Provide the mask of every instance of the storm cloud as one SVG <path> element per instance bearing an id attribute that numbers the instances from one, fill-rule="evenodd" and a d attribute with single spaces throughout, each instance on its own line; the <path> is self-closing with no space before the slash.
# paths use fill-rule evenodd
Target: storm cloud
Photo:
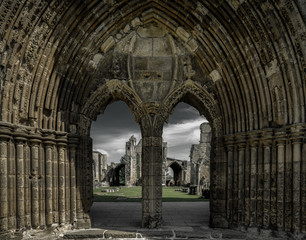
<path id="1" fill-rule="evenodd" d="M 139 126 L 134 120 L 134 117 L 125 103 L 121 102 L 115 102 L 107 107 L 104 114 L 99 115 L 96 121 L 92 123 L 91 132 L 91 136 L 93 139 L 93 149 L 102 153 L 106 153 L 108 156 L 108 163 L 113 162 L 119 162 L 125 151 L 125 144 L 133 134 L 136 138 L 138 142 L 141 138 L 141 134 Z M 199 115 L 198 111 L 192 107 L 183 103 L 178 104 L 173 113 L 170 117 L 168 122 L 164 126 L 164 130 L 163 137 L 168 146 L 168 157 L 184 160 L 189 160 L 189 157 L 191 145 L 199 143 L 200 135 L 200 124 L 206 121 L 204 117 Z"/>

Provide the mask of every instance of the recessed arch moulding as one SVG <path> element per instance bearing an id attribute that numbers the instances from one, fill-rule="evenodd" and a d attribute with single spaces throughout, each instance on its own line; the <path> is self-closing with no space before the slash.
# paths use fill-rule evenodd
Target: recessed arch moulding
<path id="1" fill-rule="evenodd" d="M 0 231 L 61 224 L 74 224 L 78 227 L 90 227 L 90 209 L 92 202 L 92 143 L 89 135 L 91 123 L 110 103 L 120 100 L 127 104 L 141 128 L 143 143 L 143 197 L 142 226 L 147 227 L 157 227 L 162 225 L 161 183 L 162 179 L 162 127 L 177 104 L 182 101 L 192 105 L 209 120 L 213 134 L 211 158 L 211 225 L 215 227 L 251 227 L 298 232 L 306 232 L 306 203 L 305 84 L 305 6 L 299 1 L 177 1 L 166 3 L 158 0 L 152 1 L 88 1 L 4 1 L 0 5 L 0 92 L 0 216 Z"/>
<path id="2" fill-rule="evenodd" d="M 143 149 L 143 226 L 150 227 L 157 227 L 162 225 L 161 198 L 162 174 L 162 129 L 164 123 L 172 112 L 177 103 L 184 101 L 194 106 L 211 120 L 216 138 L 221 136 L 221 119 L 220 110 L 212 88 L 208 89 L 208 86 L 212 86 L 212 79 L 204 74 L 192 53 L 183 45 L 182 40 L 172 36 L 165 26 L 153 21 L 146 24 L 141 24 L 132 31 L 127 33 L 116 43 L 113 36 L 109 37 L 101 47 L 102 52 L 96 53 L 91 61 L 99 58 L 99 62 L 92 63 L 95 68 L 96 75 L 93 76 L 94 87 L 81 110 L 81 115 L 94 120 L 99 113 L 111 102 L 119 100 L 126 102 L 135 117 L 135 121 L 139 123 L 142 131 Z M 217 214 L 220 209 L 215 209 L 217 218 Z M 109 47 L 111 40 L 113 46 Z"/>

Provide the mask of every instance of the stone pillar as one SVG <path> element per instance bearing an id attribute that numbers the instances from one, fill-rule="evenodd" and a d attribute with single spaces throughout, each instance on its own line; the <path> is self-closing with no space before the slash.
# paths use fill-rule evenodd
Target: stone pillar
<path id="1" fill-rule="evenodd" d="M 276 135 L 277 159 L 277 229 L 280 231 L 284 229 L 284 182 L 285 178 L 284 174 L 285 166 L 285 150 L 286 136 L 286 132 L 284 131 L 278 131 L 274 134 Z"/>
<path id="2" fill-rule="evenodd" d="M 76 150 L 78 143 L 78 139 L 76 138 L 70 138 L 69 141 L 69 151 L 70 171 L 70 210 L 71 212 L 70 217 L 70 221 L 72 224 L 76 222 L 77 219 L 76 214 L 77 208 L 76 189 L 76 163 L 75 165 L 76 157 Z"/>
<path id="3" fill-rule="evenodd" d="M 59 180 L 58 172 L 59 170 L 59 161 L 58 163 L 59 156 L 58 151 L 58 147 L 56 144 L 54 147 L 53 157 L 52 170 L 53 175 L 52 180 L 52 190 L 53 188 L 52 194 L 53 202 L 52 200 L 53 210 L 53 222 L 55 223 L 59 223 L 59 209 L 58 202 L 59 184 L 58 186 Z"/>
<path id="4" fill-rule="evenodd" d="M 292 156 L 293 146 L 291 143 L 290 139 L 290 135 L 288 135 L 288 139 L 286 139 L 285 150 L 285 165 L 284 192 L 284 230 L 287 231 L 292 231 L 292 213 L 293 208 L 292 203 L 293 199 L 293 168 L 292 163 L 293 165 Z M 287 135 L 290 131 L 290 129 L 286 129 Z"/>
<path id="5" fill-rule="evenodd" d="M 257 220 L 256 222 L 257 196 L 257 172 L 258 142 L 259 138 L 258 133 L 252 133 L 254 134 L 249 134 L 249 138 L 250 156 L 250 226 L 255 228 Z"/>
<path id="6" fill-rule="evenodd" d="M 163 162 L 162 153 L 162 136 L 163 120 L 159 119 L 159 116 L 155 116 L 155 121 L 149 125 L 152 122 L 146 118 L 141 124 L 142 136 L 142 193 L 142 227 L 149 228 L 159 228 L 162 224 L 162 166 Z"/>
<path id="7" fill-rule="evenodd" d="M 245 197 L 245 184 L 244 180 L 245 176 L 245 153 L 246 141 L 245 136 L 241 135 L 239 135 L 235 137 L 237 142 L 238 148 L 238 222 L 240 223 L 244 223 L 244 212 L 246 211 L 245 206 L 245 201 L 244 203 Z"/>
<path id="8" fill-rule="evenodd" d="M 38 182 L 39 174 L 39 162 L 38 164 L 39 158 L 39 148 L 41 141 L 40 139 L 32 139 L 30 140 L 31 146 L 31 177 L 30 175 L 31 181 L 31 213 L 32 227 L 36 228 L 39 227 L 40 223 L 39 218 L 39 186 Z"/>
<path id="9" fill-rule="evenodd" d="M 8 229 L 8 208 L 9 210 L 8 201 L 8 150 L 8 142 L 9 136 L 1 135 L 0 136 L 0 232 L 3 231 L 7 231 Z"/>
<path id="10" fill-rule="evenodd" d="M 226 187 L 227 185 L 226 180 L 228 180 L 224 177 L 227 173 L 227 163 L 224 152 L 224 142 L 222 137 L 218 137 L 213 140 L 212 146 L 213 152 L 213 158 L 210 165 L 211 171 L 211 178 L 210 193 L 211 191 L 210 200 L 210 211 L 211 215 L 210 217 L 211 221 L 210 222 L 212 227 L 228 228 L 228 222 L 226 216 L 226 194 L 227 196 Z"/>
<path id="11" fill-rule="evenodd" d="M 17 192 L 16 196 L 17 206 L 17 229 L 21 229 L 25 227 L 25 198 L 24 200 L 25 193 L 24 189 L 25 182 L 24 177 L 24 147 L 26 140 L 26 138 L 21 137 L 17 137 L 15 138 L 16 146 L 16 159 L 17 165 L 16 163 L 17 172 L 16 170 L 17 176 L 16 175 L 17 187 Z"/>
<path id="12" fill-rule="evenodd" d="M 53 181 L 52 177 L 53 173 L 53 150 L 56 142 L 48 140 L 50 141 L 44 141 L 45 151 L 45 162 L 46 160 L 45 167 L 45 174 L 46 174 L 45 178 L 46 198 L 46 226 L 48 226 L 52 225 L 53 221 Z"/>
<path id="13" fill-rule="evenodd" d="M 8 149 L 7 147 L 8 153 L 7 155 L 8 159 L 8 166 L 9 164 L 8 173 L 8 195 L 9 193 L 8 200 L 9 209 L 8 216 L 9 214 L 8 223 L 9 229 L 16 229 L 17 224 L 16 217 L 16 169 L 16 153 L 15 144 L 12 140 L 12 137 L 8 142 Z"/>
<path id="14" fill-rule="evenodd" d="M 59 166 L 58 171 L 58 180 L 59 178 L 58 185 L 58 198 L 59 222 L 60 224 L 64 224 L 65 222 L 65 197 L 65 165 L 66 158 L 65 160 L 66 152 L 65 154 L 66 148 L 66 143 L 60 142 L 58 144 L 58 162 Z"/>
<path id="15" fill-rule="evenodd" d="M 263 147 L 263 182 L 264 180 L 263 188 L 264 186 L 263 193 L 263 227 L 265 228 L 269 228 L 270 224 L 271 199 L 271 160 L 272 154 L 271 156 L 272 138 L 272 130 L 265 130 L 262 135 Z"/>
<path id="16" fill-rule="evenodd" d="M 234 178 L 233 171 L 233 164 L 234 158 L 233 160 L 234 144 L 234 136 L 228 136 L 226 137 L 226 141 L 227 161 L 227 219 L 230 221 L 232 221 L 232 217 L 233 211 L 232 207 L 233 201 L 233 176 Z"/>
<path id="17" fill-rule="evenodd" d="M 291 139 L 293 146 L 292 152 L 293 162 L 293 169 L 292 167 L 293 175 L 293 187 L 292 185 L 293 190 L 292 195 L 293 199 L 292 220 L 292 228 L 293 232 L 298 233 L 301 229 L 301 205 L 302 207 L 301 200 L 301 176 L 302 148 L 303 134 L 302 129 L 303 129 L 301 125 L 298 125 L 291 127 Z"/>

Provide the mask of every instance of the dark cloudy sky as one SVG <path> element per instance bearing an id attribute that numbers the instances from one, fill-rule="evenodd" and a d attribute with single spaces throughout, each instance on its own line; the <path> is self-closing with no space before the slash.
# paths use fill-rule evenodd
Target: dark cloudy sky
<path id="1" fill-rule="evenodd" d="M 108 155 L 108 163 L 113 162 L 119 162 L 121 157 L 125 152 L 125 142 L 133 135 L 135 136 L 138 142 L 141 137 L 140 129 L 129 109 L 125 103 L 121 102 L 115 102 L 107 107 L 104 113 L 98 116 L 97 121 L 92 123 L 91 132 L 91 136 L 93 139 L 93 146 L 94 150 L 99 151 Z M 168 145 L 168 157 L 184 160 L 189 160 L 189 157 L 191 145 L 199 143 L 200 135 L 200 129 L 199 131 L 200 124 L 207 120 L 202 116 L 200 116 L 197 110 L 186 104 L 180 102 L 175 109 L 173 114 L 170 116 L 168 124 L 164 124 L 164 129 L 163 136 L 164 140 Z"/>

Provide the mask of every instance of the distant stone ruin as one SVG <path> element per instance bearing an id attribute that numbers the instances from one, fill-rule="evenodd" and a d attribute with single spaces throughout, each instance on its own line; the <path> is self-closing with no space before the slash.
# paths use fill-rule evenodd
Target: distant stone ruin
<path id="1" fill-rule="evenodd" d="M 211 141 L 211 128 L 208 123 L 203 123 L 200 127 L 201 131 L 200 138 L 200 144 L 194 144 L 191 146 L 190 157 L 190 185 L 196 186 L 196 190 L 199 195 L 203 190 L 208 190 L 210 186 L 210 163 Z"/>
<path id="2" fill-rule="evenodd" d="M 190 161 L 171 158 L 167 157 L 167 143 L 163 141 L 163 153 L 162 151 L 163 160 L 162 175 L 163 173 L 162 182 L 163 186 L 187 186 L 191 185 L 196 187 L 196 194 L 201 194 L 203 190 L 208 190 L 210 186 L 210 163 L 210 153 L 211 129 L 208 123 L 203 123 L 200 127 L 201 131 L 199 144 L 194 144 L 191 146 L 190 157 Z M 125 153 L 121 158 L 119 163 L 112 163 L 107 167 L 107 156 L 98 152 L 93 152 L 94 186 L 117 186 L 121 185 L 128 186 L 134 186 L 141 185 L 142 181 L 142 139 L 138 143 L 134 136 L 131 136 L 129 140 L 126 142 Z M 173 176 L 167 175 L 168 169 L 171 168 L 173 172 Z"/>
<path id="3" fill-rule="evenodd" d="M 92 153 L 93 159 L 93 182 L 94 187 L 107 186 L 108 184 L 107 179 L 106 181 L 107 171 L 107 155 L 105 154 L 103 154 L 97 151 L 93 151 L 93 155 Z"/>

